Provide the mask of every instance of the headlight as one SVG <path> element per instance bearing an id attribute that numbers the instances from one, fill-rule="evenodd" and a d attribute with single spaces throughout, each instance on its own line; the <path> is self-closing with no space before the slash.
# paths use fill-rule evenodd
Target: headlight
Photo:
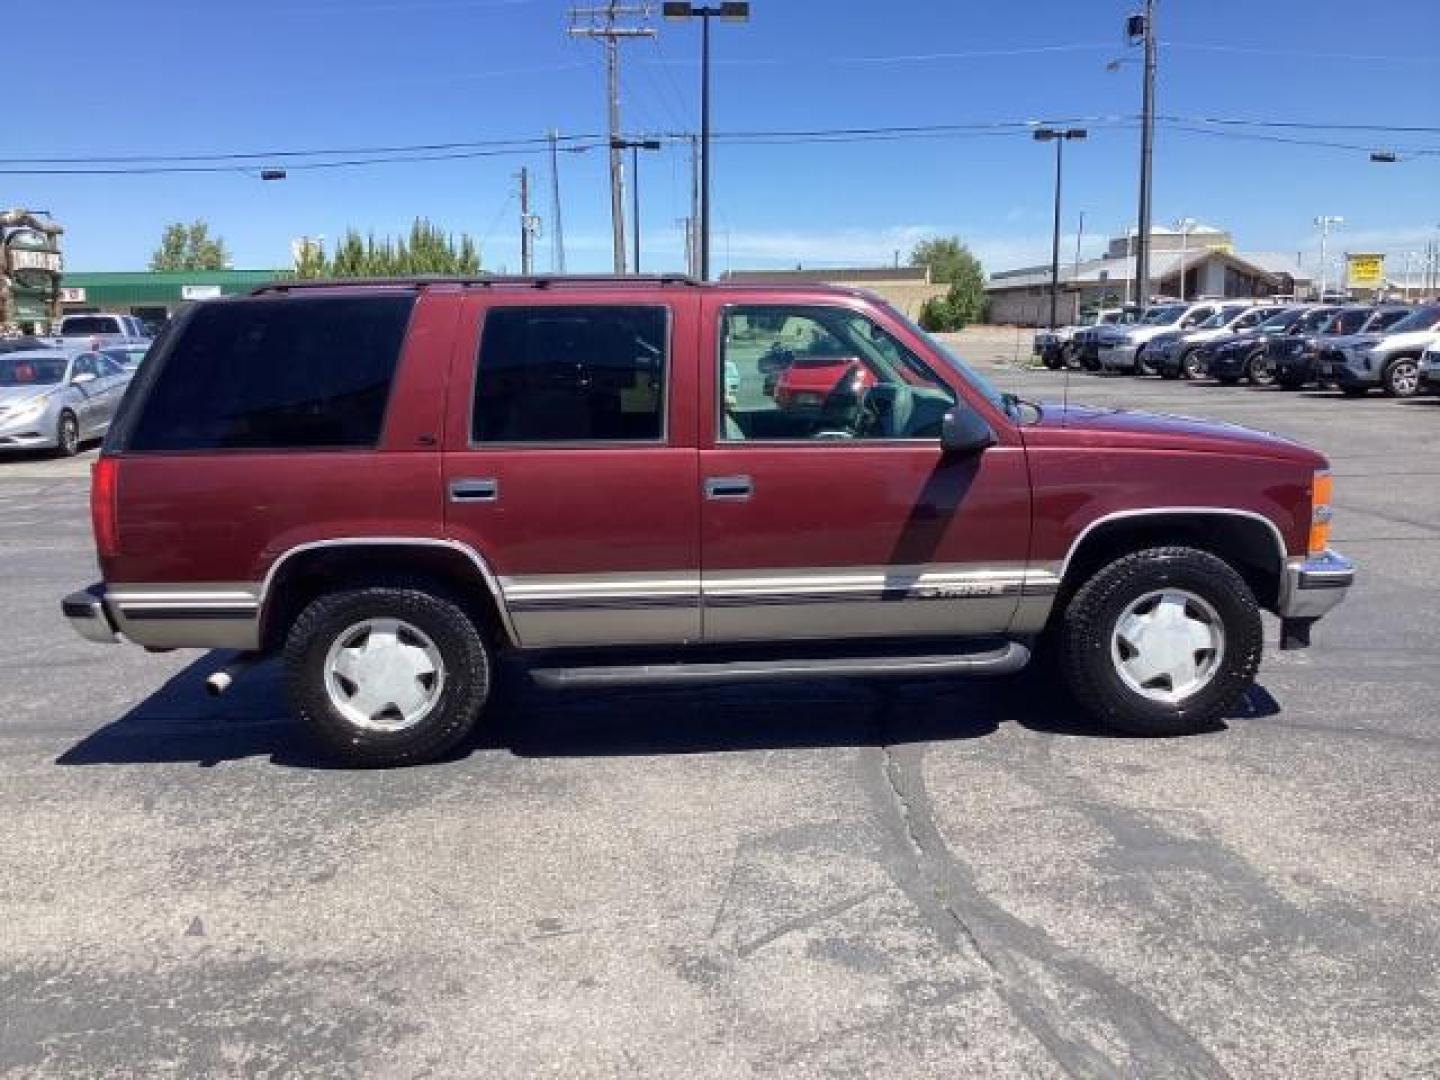
<path id="1" fill-rule="evenodd" d="M 32 420 L 42 415 L 46 409 L 47 403 L 44 397 L 27 401 L 4 410 L 0 410 L 0 422 L 9 423 L 17 423 Z"/>
<path id="2" fill-rule="evenodd" d="M 1325 551 L 1328 547 L 1333 508 L 1331 503 L 1333 492 L 1333 478 L 1327 469 L 1313 474 L 1311 489 L 1311 518 L 1307 548 L 1310 555 L 1315 556 Z"/>

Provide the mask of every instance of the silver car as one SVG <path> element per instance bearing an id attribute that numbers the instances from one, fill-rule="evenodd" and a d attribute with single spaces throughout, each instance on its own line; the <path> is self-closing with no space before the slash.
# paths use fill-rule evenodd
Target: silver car
<path id="1" fill-rule="evenodd" d="M 92 351 L 63 351 L 54 349 L 14 352 L 0 355 L 0 449 L 53 449 L 66 456 L 75 455 L 83 441 L 103 436 L 108 429 L 131 375 L 111 358 Z"/>

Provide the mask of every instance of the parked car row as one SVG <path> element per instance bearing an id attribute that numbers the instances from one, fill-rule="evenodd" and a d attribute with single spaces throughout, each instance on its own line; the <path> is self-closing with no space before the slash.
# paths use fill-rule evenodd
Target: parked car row
<path id="1" fill-rule="evenodd" d="M 1089 324 L 1036 334 L 1034 351 L 1048 367 L 1069 366 L 1094 371 L 1193 379 L 1208 377 L 1229 386 L 1241 382 L 1294 390 L 1310 385 L 1336 385 L 1346 396 L 1361 396 L 1376 388 L 1393 397 L 1410 397 L 1427 387 L 1440 389 L 1440 301 L 1416 305 L 1276 302 L 1267 300 L 1225 299 L 1154 303 L 1132 322 L 1091 320 Z"/>

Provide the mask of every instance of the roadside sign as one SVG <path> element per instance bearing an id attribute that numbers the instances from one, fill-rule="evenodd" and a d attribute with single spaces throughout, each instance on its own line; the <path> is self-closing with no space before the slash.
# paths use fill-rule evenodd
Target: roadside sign
<path id="1" fill-rule="evenodd" d="M 196 300 L 214 299 L 222 296 L 222 287 L 217 284 L 197 284 L 193 285 L 181 285 L 181 291 L 182 299 L 189 301 Z"/>
<path id="2" fill-rule="evenodd" d="M 1384 281 L 1384 255 L 1379 253 L 1347 253 L 1347 283 L 1352 288 L 1380 288 Z"/>
<path id="3" fill-rule="evenodd" d="M 83 287 L 62 287 L 59 291 L 59 296 L 61 303 L 72 304 L 86 303 L 86 289 Z"/>

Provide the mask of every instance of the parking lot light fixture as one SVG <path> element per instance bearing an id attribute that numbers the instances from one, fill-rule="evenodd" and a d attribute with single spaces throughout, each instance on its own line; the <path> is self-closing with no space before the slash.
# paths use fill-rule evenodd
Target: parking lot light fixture
<path id="1" fill-rule="evenodd" d="M 748 22 L 750 6 L 748 2 L 727 2 L 708 6 L 667 0 L 662 7 L 662 14 L 668 20 L 685 20 L 700 18 L 702 26 L 701 85 L 701 160 L 698 275 L 702 281 L 709 278 L 710 231 L 710 21 L 715 18 L 730 22 Z"/>
<path id="2" fill-rule="evenodd" d="M 1052 243 L 1051 289 L 1049 317 L 1049 328 L 1056 329 L 1058 317 L 1059 265 L 1063 147 L 1065 141 L 1088 138 L 1088 130 L 1080 128 L 1066 128 L 1037 127 L 1032 130 L 1032 139 L 1041 142 L 1056 142 L 1056 165 L 1054 195 L 1054 213 Z"/>

